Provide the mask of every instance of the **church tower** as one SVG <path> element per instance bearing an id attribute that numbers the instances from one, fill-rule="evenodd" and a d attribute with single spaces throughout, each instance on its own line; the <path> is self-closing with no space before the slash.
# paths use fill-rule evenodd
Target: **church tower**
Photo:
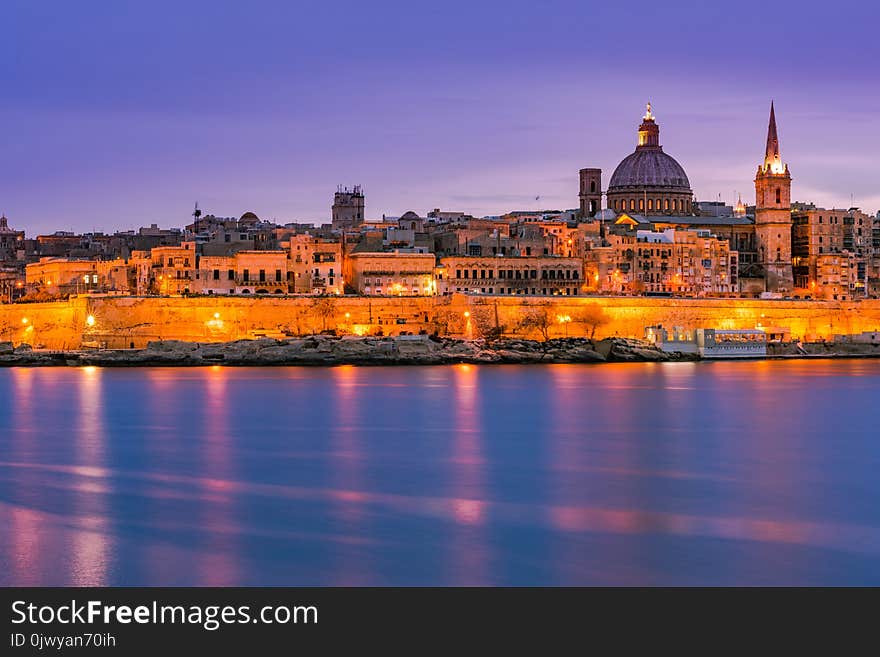
<path id="1" fill-rule="evenodd" d="M 583 218 L 590 218 L 595 216 L 601 209 L 601 199 L 602 195 L 601 184 L 601 169 L 595 168 L 584 168 L 579 170 L 579 186 L 580 216 Z"/>
<path id="2" fill-rule="evenodd" d="M 791 177 L 787 164 L 782 164 L 773 103 L 771 103 L 770 117 L 764 161 L 758 168 L 755 180 L 756 200 L 755 227 L 759 262 L 763 265 L 767 290 L 773 292 L 790 292 L 793 288 L 793 279 L 791 257 L 791 234 L 792 230 L 791 207 Z"/>

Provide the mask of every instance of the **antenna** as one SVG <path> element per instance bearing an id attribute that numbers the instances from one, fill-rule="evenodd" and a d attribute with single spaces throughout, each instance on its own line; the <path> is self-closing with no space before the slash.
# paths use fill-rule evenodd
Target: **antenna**
<path id="1" fill-rule="evenodd" d="M 202 212 L 199 208 L 199 204 L 197 200 L 195 203 L 194 210 L 192 214 L 195 219 L 198 220 L 201 216 Z"/>

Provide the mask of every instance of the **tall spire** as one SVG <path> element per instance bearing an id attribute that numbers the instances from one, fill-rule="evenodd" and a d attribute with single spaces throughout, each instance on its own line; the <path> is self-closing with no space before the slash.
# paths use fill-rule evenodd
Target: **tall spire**
<path id="1" fill-rule="evenodd" d="M 771 100 L 771 106 L 765 156 L 765 161 L 768 163 L 779 158 L 779 144 L 776 124 L 774 102 Z"/>
<path id="2" fill-rule="evenodd" d="M 763 167 L 764 171 L 769 171 L 773 173 L 782 173 L 785 169 L 781 159 L 780 150 L 775 115 L 775 109 L 773 101 L 771 101 L 771 106 L 766 145 L 765 156 Z"/>

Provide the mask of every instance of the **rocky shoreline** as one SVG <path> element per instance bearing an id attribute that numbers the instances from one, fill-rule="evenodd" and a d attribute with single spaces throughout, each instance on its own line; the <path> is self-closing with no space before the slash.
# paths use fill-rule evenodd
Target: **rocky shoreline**
<path id="1" fill-rule="evenodd" d="M 566 338 L 541 341 L 506 338 L 494 340 L 468 340 L 422 335 L 372 337 L 315 335 L 301 338 L 240 340 L 226 343 L 187 342 L 172 340 L 150 342 L 145 349 L 89 349 L 70 351 L 52 351 L 34 350 L 28 345 L 13 346 L 11 342 L 0 342 L 0 367 L 81 366 L 122 367 L 151 366 L 274 366 L 293 365 L 316 366 L 352 365 L 440 365 L 466 363 L 477 364 L 524 364 L 695 361 L 702 360 L 698 355 L 663 351 L 644 341 L 621 338 L 594 340 L 583 338 Z M 880 357 L 880 345 L 816 343 L 797 347 L 787 344 L 769 345 L 767 359 L 859 358 Z"/>
<path id="2" fill-rule="evenodd" d="M 422 335 L 387 337 L 328 336 L 317 335 L 302 338 L 242 340 L 225 343 L 202 343 L 171 340 L 150 342 L 145 349 L 108 350 L 36 351 L 25 345 L 14 348 L 11 343 L 0 343 L 0 366 L 195 366 L 218 365 L 241 366 L 270 365 L 437 365 L 462 363 L 483 364 L 593 363 L 606 362 L 656 362 L 700 359 L 695 355 L 664 352 L 643 341 L 615 338 L 594 341 L 583 338 L 552 339 L 545 342 L 515 339 L 483 340 L 465 340 Z"/>

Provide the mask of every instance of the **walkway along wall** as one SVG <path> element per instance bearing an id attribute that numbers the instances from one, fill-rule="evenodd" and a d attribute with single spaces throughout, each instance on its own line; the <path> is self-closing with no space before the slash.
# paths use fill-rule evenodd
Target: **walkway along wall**
<path id="1" fill-rule="evenodd" d="M 75 349 L 83 346 L 117 348 L 142 347 L 150 340 L 224 341 L 265 336 L 305 335 L 331 328 L 342 334 L 394 334 L 425 331 L 474 338 L 498 333 L 535 337 L 546 336 L 643 337 L 645 326 L 660 324 L 665 326 L 731 328 L 778 327 L 788 329 L 795 338 L 829 339 L 834 335 L 880 330 L 880 300 L 846 302 L 721 299 L 708 300 L 631 297 L 493 297 L 456 295 L 444 298 L 284 297 L 195 297 L 191 298 L 117 297 L 81 297 L 62 302 L 0 305 L 0 340 L 50 349 Z"/>

